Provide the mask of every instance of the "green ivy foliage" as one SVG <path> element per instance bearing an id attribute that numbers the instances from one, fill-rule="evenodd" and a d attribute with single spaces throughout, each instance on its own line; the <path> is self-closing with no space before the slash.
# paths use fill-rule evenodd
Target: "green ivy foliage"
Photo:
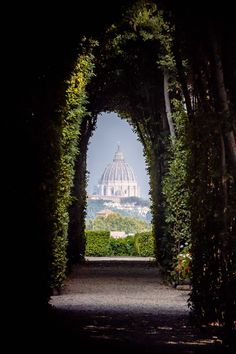
<path id="1" fill-rule="evenodd" d="M 188 184 L 188 163 L 190 156 L 190 150 L 186 136 L 187 116 L 179 102 L 175 100 L 173 103 L 175 111 L 173 113 L 176 132 L 176 137 L 170 138 L 169 151 L 168 168 L 163 181 L 163 191 L 165 198 L 165 218 L 166 226 L 164 242 L 162 246 L 165 257 L 165 261 L 169 270 L 169 275 L 176 281 L 183 277 L 183 270 L 178 266 L 180 265 L 179 260 L 180 254 L 183 254 L 183 248 L 186 252 L 191 252 L 191 225 L 190 202 L 190 190 Z M 190 272 L 185 275 L 189 276 Z"/>
<path id="2" fill-rule="evenodd" d="M 67 263 L 67 238 L 69 218 L 68 209 L 71 203 L 71 190 L 73 183 L 76 156 L 78 155 L 78 140 L 80 132 L 80 126 L 82 117 L 89 113 L 86 110 L 87 99 L 86 86 L 93 75 L 93 56 L 90 50 L 79 55 L 70 78 L 67 82 L 66 97 L 66 103 L 60 114 L 60 123 L 56 132 L 58 136 L 59 156 L 57 162 L 57 167 L 55 173 L 56 178 L 53 196 L 53 228 L 51 238 L 52 247 L 51 272 L 51 286 L 54 288 L 60 288 L 65 278 Z"/>

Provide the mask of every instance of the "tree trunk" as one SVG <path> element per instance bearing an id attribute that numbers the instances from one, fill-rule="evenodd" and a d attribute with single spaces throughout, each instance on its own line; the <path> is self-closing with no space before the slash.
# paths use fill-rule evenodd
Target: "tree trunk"
<path id="1" fill-rule="evenodd" d="M 190 95 L 188 89 L 188 87 L 183 65 L 180 51 L 179 46 L 178 32 L 177 34 L 178 29 L 176 29 L 174 44 L 173 50 L 174 48 L 174 54 L 176 63 L 176 67 L 177 69 L 180 82 L 181 86 L 182 86 L 182 90 L 185 100 L 186 107 L 188 115 L 190 121 L 192 120 L 193 112 Z"/>
<path id="2" fill-rule="evenodd" d="M 228 132 L 227 131 L 226 135 L 228 146 L 230 153 L 231 158 L 233 163 L 234 168 L 236 168 L 236 142 L 235 140 L 234 131 L 232 130 Z"/>
<path id="3" fill-rule="evenodd" d="M 231 115 L 228 99 L 224 81 L 224 76 L 222 64 L 219 47 L 217 39 L 215 35 L 211 35 L 211 39 L 213 51 L 216 76 L 218 94 L 220 106 L 220 108 L 227 118 Z M 226 137 L 228 148 L 228 152 L 229 150 L 231 160 L 233 164 L 234 170 L 236 167 L 236 143 L 233 128 L 229 129 L 231 130 L 226 131 L 225 135 Z"/>
<path id="4" fill-rule="evenodd" d="M 171 137 L 173 138 L 176 136 L 175 131 L 175 130 L 172 118 L 170 101 L 169 94 L 169 74 L 168 69 L 164 68 L 164 90 L 165 108 L 166 114 L 170 132 Z"/>

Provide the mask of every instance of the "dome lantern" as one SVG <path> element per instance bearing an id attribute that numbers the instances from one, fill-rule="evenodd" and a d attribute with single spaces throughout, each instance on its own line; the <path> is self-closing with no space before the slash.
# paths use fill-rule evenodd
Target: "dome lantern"
<path id="1" fill-rule="evenodd" d="M 115 153 L 113 160 L 113 162 L 120 161 L 124 161 L 124 156 L 120 148 L 120 146 L 118 143 L 117 151 Z"/>

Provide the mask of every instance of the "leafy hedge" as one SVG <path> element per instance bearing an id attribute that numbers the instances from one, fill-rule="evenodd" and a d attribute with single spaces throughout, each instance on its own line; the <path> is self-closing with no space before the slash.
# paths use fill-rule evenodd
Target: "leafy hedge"
<path id="1" fill-rule="evenodd" d="M 108 231 L 86 231 L 86 248 L 85 255 L 88 256 L 107 256 L 109 252 L 109 245 L 110 235 Z"/>
<path id="2" fill-rule="evenodd" d="M 144 232 L 135 234 L 135 236 L 128 236 L 124 238 L 120 238 L 116 239 L 110 236 L 109 231 L 92 231 L 86 230 L 86 243 L 85 256 L 137 256 L 150 257 L 154 256 L 154 240 L 151 232 Z"/>
<path id="3" fill-rule="evenodd" d="M 216 113 L 212 114 L 202 114 L 198 116 L 192 127 L 191 145 L 193 153 L 190 162 L 195 166 L 195 170 L 191 169 L 189 175 L 191 190 L 192 245 L 193 257 L 192 264 L 193 280 L 192 278 L 193 288 L 191 295 L 192 306 L 195 314 L 203 323 L 216 322 L 232 327 L 235 326 L 236 310 L 236 245 L 235 239 L 236 191 L 230 168 L 228 176 L 223 174 L 227 172 L 219 169 L 222 168 L 222 153 L 221 149 L 222 135 L 222 116 L 218 117 L 218 127 L 216 123 Z M 224 208 L 225 204 L 225 196 L 224 185 L 222 181 L 227 183 L 227 208 Z M 204 146 L 204 155 L 202 152 L 202 146 Z"/>
<path id="4" fill-rule="evenodd" d="M 55 147 L 55 156 L 57 156 L 57 164 L 55 170 L 55 180 L 51 197 L 52 199 L 51 204 L 53 212 L 52 217 L 51 246 L 52 251 L 51 258 L 51 288 L 60 288 L 66 277 L 67 261 L 68 233 L 69 216 L 68 209 L 72 202 L 71 189 L 73 185 L 75 169 L 75 161 L 79 153 L 78 140 L 80 133 L 80 129 L 82 118 L 88 113 L 86 108 L 87 100 L 87 96 L 86 87 L 88 83 L 93 75 L 93 57 L 90 47 L 87 52 L 85 51 L 80 55 L 75 63 L 74 69 L 67 83 L 65 107 L 61 111 L 60 120 L 54 128 L 57 141 L 54 143 Z"/>
<path id="5" fill-rule="evenodd" d="M 140 233 L 137 233 L 135 236 L 135 248 L 139 256 L 148 257 L 154 257 L 154 240 L 153 236 L 151 232 L 144 232 Z"/>
<path id="6" fill-rule="evenodd" d="M 190 156 L 190 151 L 186 136 L 187 116 L 181 104 L 177 100 L 173 100 L 174 111 L 173 114 L 176 132 L 176 137 L 171 139 L 169 149 L 169 159 L 167 165 L 167 171 L 163 180 L 163 188 L 165 212 L 165 221 L 166 225 L 165 232 L 165 240 L 167 241 L 162 243 L 165 250 L 165 260 L 167 267 L 168 275 L 170 275 L 172 280 L 178 283 L 180 281 L 191 276 L 191 226 L 190 203 L 190 189 L 188 183 L 188 178 L 187 169 Z"/>
<path id="7" fill-rule="evenodd" d="M 120 238 L 116 239 L 112 237 L 110 238 L 109 251 L 109 256 L 138 256 L 135 246 L 135 241 L 133 236 L 128 236 L 124 238 Z"/>

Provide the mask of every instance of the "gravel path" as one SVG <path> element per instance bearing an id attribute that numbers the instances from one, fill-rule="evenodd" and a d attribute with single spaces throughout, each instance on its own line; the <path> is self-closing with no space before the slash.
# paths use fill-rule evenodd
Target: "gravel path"
<path id="1" fill-rule="evenodd" d="M 61 294 L 52 297 L 51 303 L 54 307 L 53 327 L 57 336 L 61 334 L 66 340 L 68 347 L 76 345 L 86 347 L 88 352 L 95 351 L 105 353 L 145 353 L 149 354 L 156 353 L 166 354 L 173 353 L 228 353 L 214 333 L 204 332 L 192 327 L 189 322 L 189 310 L 187 305 L 188 291 L 177 290 L 164 283 L 161 277 L 160 272 L 153 261 L 109 260 L 90 260 L 74 269 Z"/>

